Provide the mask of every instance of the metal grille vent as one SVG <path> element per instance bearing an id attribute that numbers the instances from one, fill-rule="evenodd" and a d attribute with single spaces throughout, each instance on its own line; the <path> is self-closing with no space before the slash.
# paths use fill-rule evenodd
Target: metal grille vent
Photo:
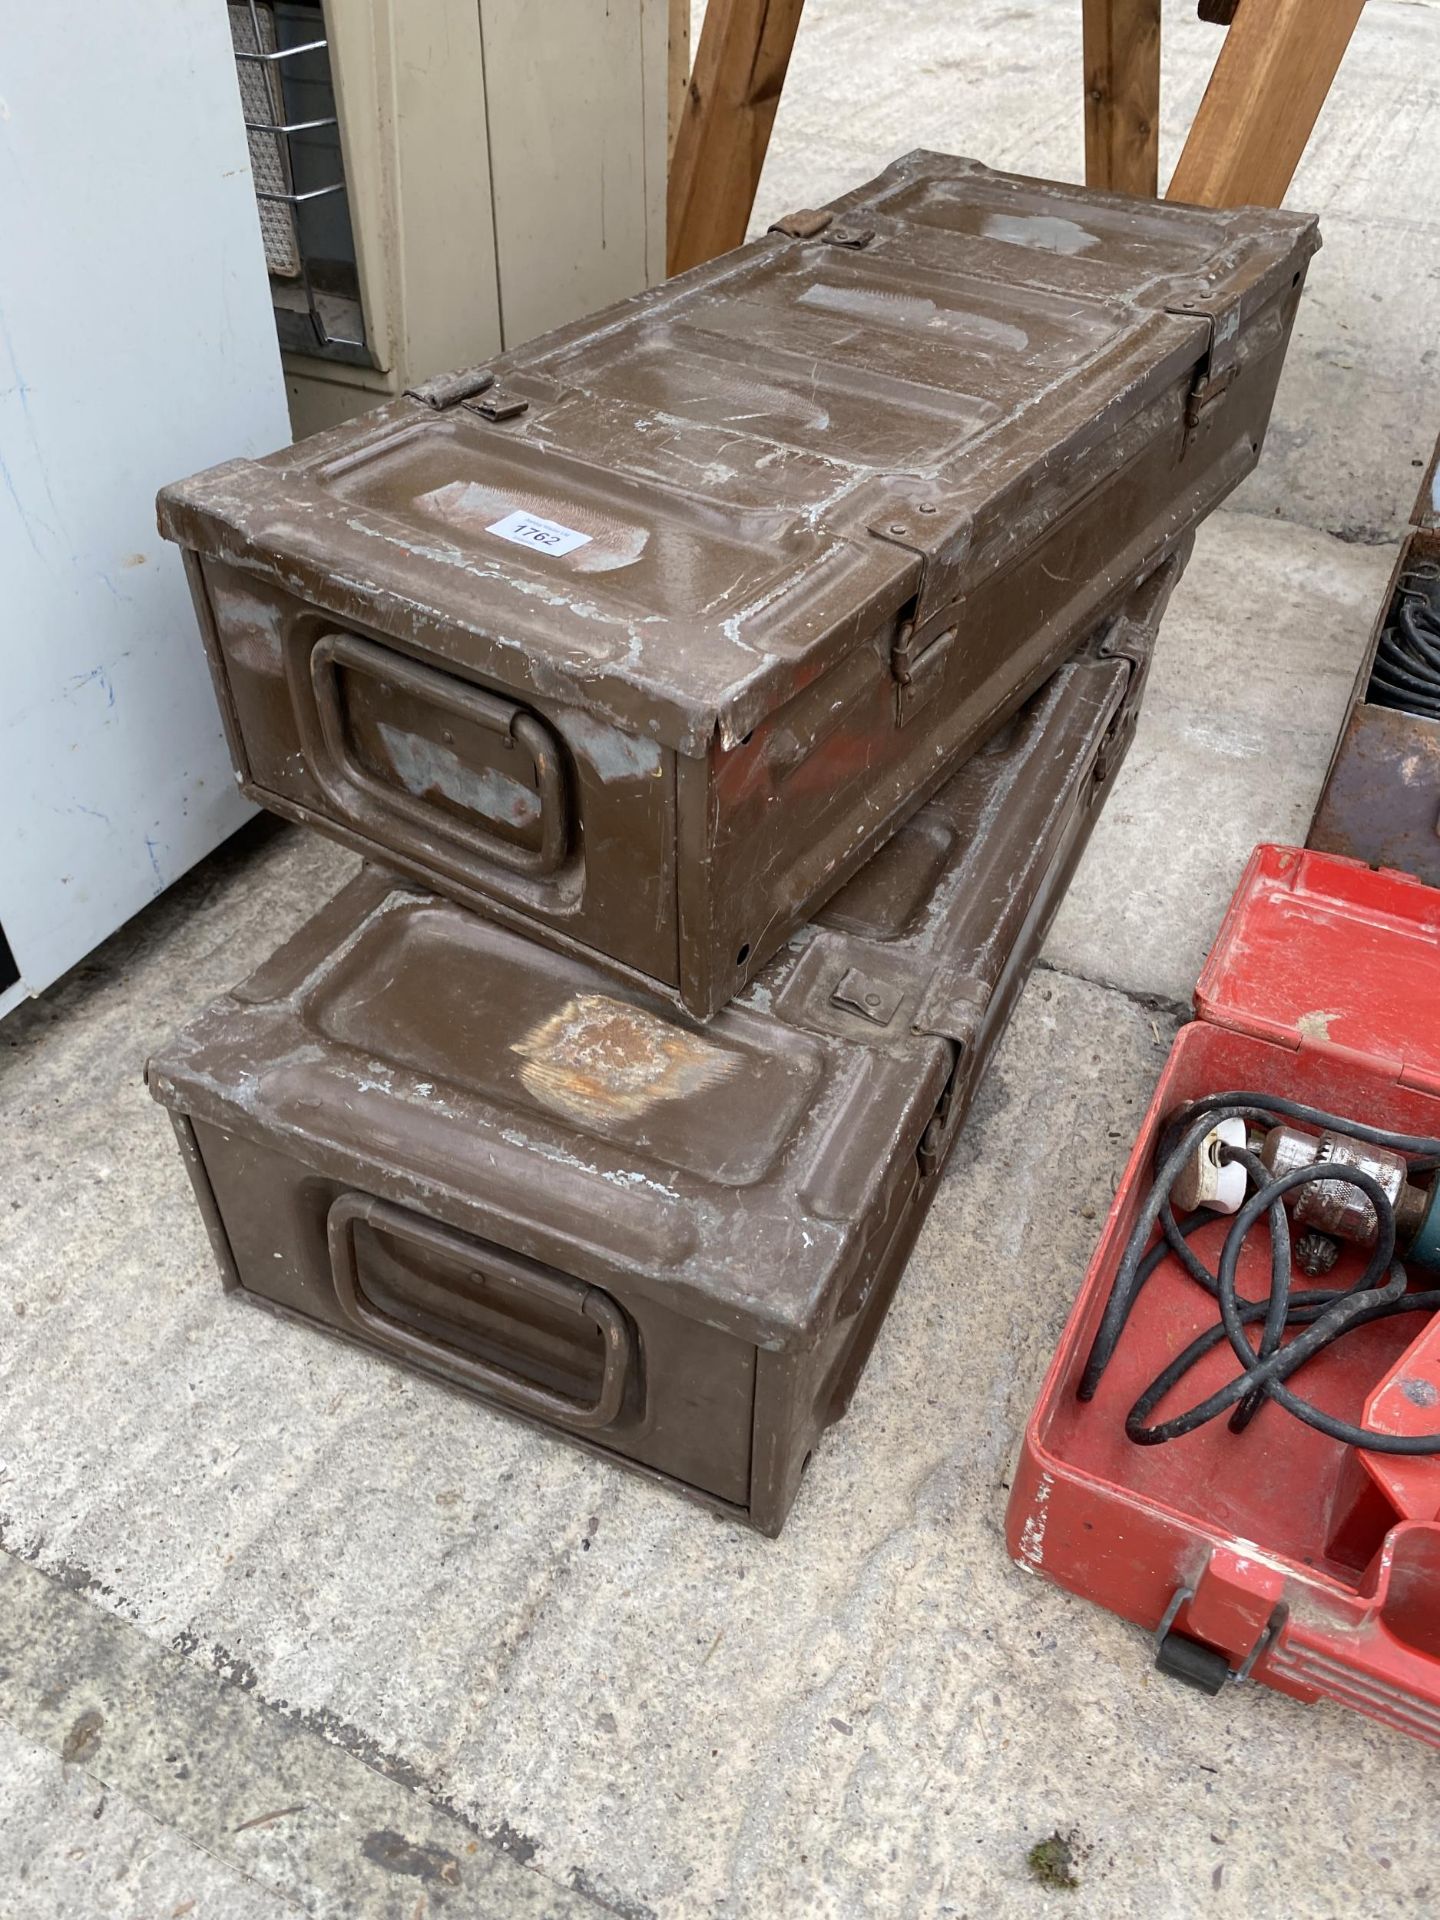
<path id="1" fill-rule="evenodd" d="M 269 273 L 292 279 L 300 274 L 302 265 L 285 134 L 281 130 L 285 118 L 283 92 L 276 65 L 245 57 L 255 55 L 273 56 L 277 50 L 274 16 L 270 6 L 228 5 L 231 36 L 236 57 L 250 156 Z"/>
<path id="2" fill-rule="evenodd" d="M 238 0 L 227 7 L 280 345 L 290 350 L 373 365 L 367 349 L 357 264 L 323 10 L 317 0 Z"/>

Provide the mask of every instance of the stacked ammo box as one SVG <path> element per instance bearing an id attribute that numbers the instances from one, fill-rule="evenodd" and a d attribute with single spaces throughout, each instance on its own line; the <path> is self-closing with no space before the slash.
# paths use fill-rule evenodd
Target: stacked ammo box
<path id="1" fill-rule="evenodd" d="M 1316 230 L 1301 216 L 1143 204 L 917 153 L 855 193 L 644 295 L 262 461 L 236 461 L 162 493 L 161 528 L 185 554 L 238 777 L 252 798 L 365 854 L 362 874 L 269 962 L 151 1061 L 150 1088 L 170 1109 L 227 1285 L 296 1318 L 347 1334 L 776 1533 L 818 1436 L 849 1401 L 974 1090 L 1130 740 L 1159 618 L 1199 522 L 1255 464 Z"/>

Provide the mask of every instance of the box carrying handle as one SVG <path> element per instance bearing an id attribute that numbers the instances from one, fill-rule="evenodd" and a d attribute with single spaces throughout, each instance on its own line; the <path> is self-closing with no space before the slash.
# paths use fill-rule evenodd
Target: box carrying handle
<path id="1" fill-rule="evenodd" d="M 428 861 L 433 836 L 457 845 L 472 856 L 536 878 L 554 873 L 568 853 L 569 829 L 564 765 L 558 740 L 537 717 L 511 701 L 354 634 L 332 631 L 321 636 L 310 651 L 310 671 L 324 755 L 312 757 L 312 770 L 333 801 L 349 814 L 380 811 L 384 816 L 383 836 L 397 850 Z M 340 670 L 346 668 L 375 679 L 522 749 L 534 767 L 540 829 L 540 846 L 528 848 L 476 827 L 422 797 L 385 782 L 356 758 L 347 739 L 340 694 Z"/>
<path id="2" fill-rule="evenodd" d="M 534 1272 L 489 1249 L 484 1252 L 467 1236 L 371 1196 L 343 1192 L 331 1206 L 326 1224 L 336 1301 L 346 1319 L 366 1337 L 439 1369 L 463 1384 L 493 1396 L 515 1410 L 584 1430 L 611 1426 L 620 1412 L 633 1361 L 633 1339 L 629 1322 L 616 1303 L 599 1289 L 561 1276 Z M 361 1289 L 354 1233 L 357 1224 L 469 1268 L 474 1278 L 509 1286 L 561 1311 L 581 1316 L 599 1328 L 603 1338 L 603 1368 L 594 1402 L 581 1401 L 542 1386 L 504 1368 L 484 1362 L 377 1309 Z"/>
<path id="3" fill-rule="evenodd" d="M 1278 1644 L 1288 1622 L 1289 1607 L 1278 1603 L 1238 1665 L 1232 1667 L 1228 1653 L 1177 1629 L 1175 1622 L 1182 1610 L 1196 1599 L 1195 1590 L 1183 1584 L 1174 1591 L 1154 1634 L 1156 1669 L 1212 1697 L 1218 1694 L 1227 1682 L 1239 1685 L 1248 1680 L 1258 1663 Z"/>

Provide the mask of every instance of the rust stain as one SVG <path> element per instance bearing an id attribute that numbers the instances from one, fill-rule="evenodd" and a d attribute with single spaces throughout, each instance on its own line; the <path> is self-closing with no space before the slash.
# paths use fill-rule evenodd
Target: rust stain
<path id="1" fill-rule="evenodd" d="M 737 1069 L 738 1059 L 701 1036 L 684 1031 L 636 1007 L 600 994 L 581 994 L 514 1044 L 511 1050 L 522 1057 L 521 1078 L 528 1091 L 541 1102 L 564 1113 L 592 1122 L 642 1116 L 660 1102 L 685 1098 L 719 1083 Z"/>

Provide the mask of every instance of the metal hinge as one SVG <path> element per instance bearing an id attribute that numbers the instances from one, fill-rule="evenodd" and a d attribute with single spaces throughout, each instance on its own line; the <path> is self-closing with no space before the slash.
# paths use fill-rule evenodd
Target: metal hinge
<path id="1" fill-rule="evenodd" d="M 767 232 L 781 234 L 791 238 L 804 240 L 814 238 L 824 231 L 834 220 L 833 210 L 804 208 L 795 210 L 783 216 L 771 225 Z"/>
<path id="2" fill-rule="evenodd" d="M 488 367 L 473 367 L 438 375 L 405 390 L 406 396 L 420 401 L 436 410 L 444 410 L 484 393 L 494 385 L 495 375 Z"/>
<path id="3" fill-rule="evenodd" d="M 835 225 L 833 209 L 799 209 L 784 216 L 771 225 L 767 232 L 781 234 L 794 239 L 805 240 L 820 238 L 827 244 L 857 250 L 867 247 L 875 237 L 873 229 Z"/>
<path id="4" fill-rule="evenodd" d="M 438 412 L 460 405 L 490 421 L 501 422 L 527 412 L 530 402 L 526 399 L 495 390 L 496 375 L 489 368 L 474 367 L 435 377 L 405 390 L 407 396 L 422 402 Z"/>

